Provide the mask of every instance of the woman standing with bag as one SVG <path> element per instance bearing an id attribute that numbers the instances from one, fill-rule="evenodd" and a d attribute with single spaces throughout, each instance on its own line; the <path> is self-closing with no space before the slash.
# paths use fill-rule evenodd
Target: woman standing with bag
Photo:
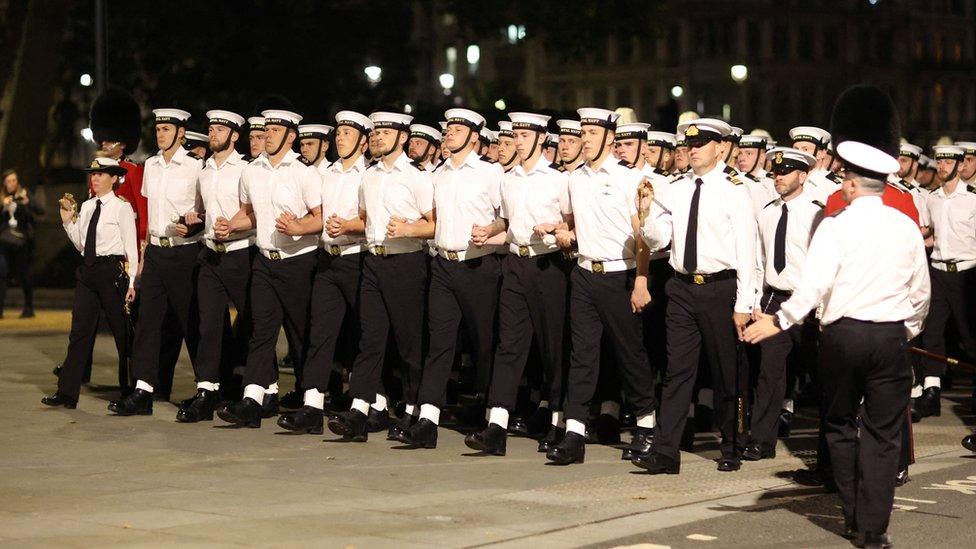
<path id="1" fill-rule="evenodd" d="M 34 316 L 33 303 L 33 286 L 30 274 L 30 267 L 33 255 L 35 217 L 45 214 L 43 206 L 34 200 L 33 193 L 20 184 L 17 172 L 8 168 L 0 177 L 2 184 L 0 188 L 0 248 L 0 318 L 2 318 L 9 270 L 12 264 L 16 270 L 18 279 L 24 293 L 24 305 L 20 318 L 30 318 Z"/>

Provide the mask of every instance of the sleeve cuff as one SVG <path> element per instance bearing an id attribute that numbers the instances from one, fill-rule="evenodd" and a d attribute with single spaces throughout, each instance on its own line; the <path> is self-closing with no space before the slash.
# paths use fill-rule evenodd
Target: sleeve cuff
<path id="1" fill-rule="evenodd" d="M 784 331 L 792 327 L 794 324 L 787 319 L 785 315 L 782 311 L 778 311 L 775 315 L 778 319 L 780 328 Z"/>

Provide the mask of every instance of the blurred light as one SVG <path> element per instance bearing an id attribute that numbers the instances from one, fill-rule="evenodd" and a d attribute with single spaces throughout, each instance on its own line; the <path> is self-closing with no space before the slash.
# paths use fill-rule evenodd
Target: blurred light
<path id="1" fill-rule="evenodd" d="M 515 44 L 519 41 L 525 38 L 526 34 L 524 25 L 508 25 L 506 28 L 506 36 L 508 44 Z"/>
<path id="2" fill-rule="evenodd" d="M 379 66 L 371 65 L 364 68 L 364 72 L 366 76 L 370 83 L 374 84 L 378 83 L 381 79 L 382 75 L 382 70 Z"/>
<path id="3" fill-rule="evenodd" d="M 498 110 L 504 111 L 507 107 L 506 103 L 503 99 L 499 99 L 494 102 L 494 107 Z"/>
<path id="4" fill-rule="evenodd" d="M 468 45 L 466 52 L 466 58 L 468 63 L 474 65 L 478 63 L 480 59 L 480 49 L 478 45 Z"/>
<path id="5" fill-rule="evenodd" d="M 868 0 L 868 3 L 873 6 L 873 5 L 877 5 L 879 2 L 879 0 Z"/>
<path id="6" fill-rule="evenodd" d="M 82 137 L 86 140 L 92 142 L 94 142 L 93 133 L 91 129 L 89 128 L 85 128 L 80 131 Z"/>
<path id="7" fill-rule="evenodd" d="M 735 82 L 740 83 L 746 80 L 748 76 L 748 68 L 744 65 L 738 64 L 736 65 L 732 65 L 730 69 L 730 73 L 731 77 Z"/>
<path id="8" fill-rule="evenodd" d="M 451 47 L 447 47 L 445 52 L 446 54 L 446 59 L 448 63 L 453 63 L 457 61 L 457 49 L 452 46 Z"/>
<path id="9" fill-rule="evenodd" d="M 404 107 L 404 111 L 406 114 L 410 114 L 412 111 L 412 106 L 409 104 L 405 104 Z"/>
<path id="10" fill-rule="evenodd" d="M 448 90 L 454 87 L 455 79 L 453 75 L 449 73 L 444 73 L 439 76 L 439 82 L 442 88 Z"/>
<path id="11" fill-rule="evenodd" d="M 682 96 L 684 92 L 683 88 L 679 85 L 676 85 L 671 88 L 670 93 L 672 97 L 676 99 L 681 97 Z"/>
<path id="12" fill-rule="evenodd" d="M 93 79 L 91 75 L 87 73 L 81 75 L 79 81 L 82 86 L 87 87 L 91 86 L 93 82 Z"/>
<path id="13" fill-rule="evenodd" d="M 722 111 L 724 120 L 731 120 L 732 117 L 731 112 L 731 106 L 728 104 L 723 104 Z"/>

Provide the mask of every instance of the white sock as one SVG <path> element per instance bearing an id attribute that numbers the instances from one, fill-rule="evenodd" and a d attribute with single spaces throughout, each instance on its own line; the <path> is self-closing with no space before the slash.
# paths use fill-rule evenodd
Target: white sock
<path id="1" fill-rule="evenodd" d="M 279 390 L 279 387 L 277 382 L 275 382 L 270 385 L 269 386 L 265 391 L 266 394 L 278 394 Z"/>
<path id="2" fill-rule="evenodd" d="M 566 429 L 567 433 L 571 432 L 577 434 L 581 436 L 585 436 L 585 424 L 577 420 L 570 419 L 566 421 Z"/>
<path id="3" fill-rule="evenodd" d="M 694 418 L 695 416 L 695 409 L 696 407 L 694 402 L 693 402 L 689 404 L 689 407 L 688 418 Z"/>
<path id="4" fill-rule="evenodd" d="M 557 428 L 564 429 L 566 428 L 566 425 L 564 417 L 564 413 L 561 411 L 553 411 L 552 416 L 551 425 Z"/>
<path id="5" fill-rule="evenodd" d="M 260 404 L 263 403 L 263 400 L 266 390 L 265 388 L 259 385 L 253 384 L 248 384 L 244 389 L 243 397 L 249 398 Z"/>
<path id="6" fill-rule="evenodd" d="M 357 410 L 364 414 L 364 415 L 368 415 L 370 404 L 364 400 L 355 397 L 351 405 L 351 410 Z"/>
<path id="7" fill-rule="evenodd" d="M 417 415 L 417 410 L 415 405 L 411 404 L 407 404 L 406 406 L 405 404 L 405 414 L 409 416 L 413 416 Z"/>
<path id="8" fill-rule="evenodd" d="M 924 379 L 924 389 L 929 389 L 927 388 L 933 387 L 941 389 L 941 378 L 937 376 L 926 376 Z"/>
<path id="9" fill-rule="evenodd" d="M 620 410 L 620 404 L 616 402 L 612 401 L 602 401 L 600 408 L 600 415 L 608 415 L 615 418 L 619 418 Z"/>
<path id="10" fill-rule="evenodd" d="M 713 390 L 708 388 L 703 388 L 699 390 L 698 399 L 698 404 L 699 404 L 708 408 L 713 409 L 714 407 L 713 400 L 714 402 L 713 394 L 714 396 Z"/>
<path id="11" fill-rule="evenodd" d="M 652 413 L 639 417 L 636 424 L 638 428 L 648 428 L 653 429 L 656 424 L 656 417 L 655 412 L 650 412 Z"/>
<path id="12" fill-rule="evenodd" d="M 923 391 L 923 387 L 920 385 L 914 385 L 911 390 L 910 397 L 911 398 L 917 398 L 921 397 Z"/>
<path id="13" fill-rule="evenodd" d="M 507 429 L 509 420 L 509 412 L 504 408 L 498 407 L 494 407 L 490 409 L 488 420 L 489 422 L 495 424 L 504 429 Z"/>
<path id="14" fill-rule="evenodd" d="M 789 411 L 787 412 L 793 413 L 794 411 L 794 401 L 791 399 L 784 399 L 782 406 L 782 410 Z"/>
<path id="15" fill-rule="evenodd" d="M 197 389 L 203 389 L 209 391 L 215 391 L 219 390 L 219 383 L 212 382 L 208 382 L 202 381 L 204 382 L 196 382 Z"/>
<path id="16" fill-rule="evenodd" d="M 387 405 L 388 405 L 386 396 L 381 394 L 377 393 L 375 402 L 370 406 L 378 411 L 383 411 L 387 410 Z"/>
<path id="17" fill-rule="evenodd" d="M 540 408 L 544 408 L 548 409 L 549 407 L 549 401 L 545 400 L 540 400 L 538 406 Z"/>
<path id="18" fill-rule="evenodd" d="M 304 404 L 320 410 L 324 410 L 324 393 L 321 392 L 314 388 L 312 388 L 305 391 L 304 396 Z"/>
<path id="19" fill-rule="evenodd" d="M 430 404 L 422 404 L 421 407 L 420 419 L 427 419 L 432 422 L 436 425 L 439 425 L 440 410 L 437 406 Z"/>
<path id="20" fill-rule="evenodd" d="M 152 394 L 154 390 L 153 386 L 141 380 L 137 380 L 135 388 L 143 390 Z"/>

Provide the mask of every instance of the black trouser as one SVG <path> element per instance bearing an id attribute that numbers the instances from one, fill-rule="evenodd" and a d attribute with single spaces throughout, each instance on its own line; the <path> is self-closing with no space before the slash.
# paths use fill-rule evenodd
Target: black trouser
<path id="1" fill-rule="evenodd" d="M 383 393 L 382 374 L 391 330 L 403 369 L 401 376 L 403 383 L 403 399 L 408 404 L 415 404 L 421 376 L 423 355 L 423 329 L 426 309 L 427 253 L 419 251 L 386 256 L 366 255 L 363 260 L 361 286 L 359 298 L 359 314 L 361 330 L 359 351 L 350 380 L 350 396 L 372 403 L 378 393 Z"/>
<path id="2" fill-rule="evenodd" d="M 197 382 L 218 382 L 228 378 L 227 371 L 232 371 L 234 366 L 243 364 L 246 359 L 246 351 L 250 336 L 250 327 L 248 294 L 255 247 L 248 247 L 222 254 L 204 246 L 199 255 L 199 271 L 197 281 L 200 327 L 200 340 L 194 368 Z M 234 334 L 230 334 L 227 319 L 228 307 L 232 303 L 238 313 L 237 320 L 239 330 Z M 224 341 L 228 335 L 232 336 L 233 342 Z"/>
<path id="3" fill-rule="evenodd" d="M 601 339 L 606 332 L 620 373 L 619 377 L 624 394 L 638 418 L 655 411 L 654 379 L 642 338 L 642 315 L 632 312 L 630 301 L 636 274 L 633 270 L 597 274 L 576 266 L 571 274 L 570 320 L 571 324 L 572 346 L 564 409 L 566 418 L 586 423 L 589 413 L 589 408 L 596 394 L 601 365 Z"/>
<path id="4" fill-rule="evenodd" d="M 903 426 L 911 388 L 912 374 L 906 351 L 906 332 L 902 322 L 872 323 L 843 318 L 823 328 L 822 354 L 824 373 L 822 378 L 827 396 L 826 435 L 833 464 L 833 473 L 841 496 L 845 518 L 861 532 L 885 533 L 892 508 Z M 860 426 L 856 420 L 860 413 Z"/>
<path id="5" fill-rule="evenodd" d="M 679 444 L 686 420 L 698 369 L 701 349 L 704 345 L 709 366 L 714 397 L 715 420 L 722 435 L 721 449 L 723 457 L 734 455 L 733 432 L 736 427 L 737 335 L 732 319 L 736 287 L 736 278 L 717 280 L 700 286 L 676 277 L 667 282 L 668 307 L 667 311 L 668 367 L 662 392 L 662 404 L 657 424 L 656 451 L 673 459 L 680 459 Z"/>
<path id="6" fill-rule="evenodd" d="M 758 379 L 752 413 L 750 437 L 753 443 L 763 443 L 775 447 L 778 433 L 778 422 L 786 389 L 788 362 L 794 360 L 801 347 L 803 325 L 795 325 L 782 332 L 761 342 L 761 356 Z M 786 293 L 772 293 L 767 290 L 763 295 L 761 302 L 763 312 L 767 314 L 775 314 L 789 297 Z"/>
<path id="7" fill-rule="evenodd" d="M 335 357 L 337 343 L 342 331 L 344 319 L 349 318 L 354 326 L 353 332 L 358 331 L 358 309 L 360 280 L 362 272 L 363 254 L 357 253 L 341 256 L 334 256 L 321 251 L 312 286 L 309 339 L 307 358 L 304 364 L 303 389 L 314 388 L 323 393 L 327 391 Z"/>
<path id="8" fill-rule="evenodd" d="M 15 265 L 18 279 L 24 294 L 24 305 L 23 310 L 33 310 L 33 285 L 30 270 L 33 254 L 34 244 L 33 239 L 28 239 L 21 248 L 13 248 L 0 244 L 0 314 L 4 307 L 8 277 L 11 263 Z"/>
<path id="9" fill-rule="evenodd" d="M 128 327 L 124 311 L 124 298 L 128 285 L 128 277 L 123 274 L 122 257 L 104 257 L 91 266 L 81 265 L 76 272 L 76 284 L 68 348 L 58 381 L 58 393 L 77 400 L 82 382 L 84 371 L 90 360 L 91 352 L 97 333 L 100 311 L 104 311 L 115 340 L 117 350 L 120 362 L 126 359 L 127 349 Z"/>
<path id="10" fill-rule="evenodd" d="M 529 356 L 534 334 L 538 347 L 551 410 L 560 410 L 564 372 L 564 333 L 566 313 L 567 263 L 560 251 L 532 257 L 521 257 L 516 254 L 508 254 L 502 258 L 503 277 L 499 299 L 498 346 L 496 351 L 489 394 L 489 405 L 514 410 L 516 406 L 518 387 Z"/>
<path id="11" fill-rule="evenodd" d="M 244 385 L 256 385 L 266 388 L 276 381 L 275 348 L 283 325 L 294 334 L 296 346 L 291 350 L 296 368 L 303 362 L 306 349 L 311 289 L 317 254 L 313 251 L 276 261 L 270 259 L 259 253 L 255 255 L 252 266 L 250 297 L 253 327 L 245 370 Z"/>
<path id="12" fill-rule="evenodd" d="M 951 313 L 959 334 L 960 346 L 968 358 L 976 356 L 976 341 L 973 330 L 973 309 L 976 305 L 976 268 L 955 272 L 947 272 L 930 267 L 931 291 L 931 302 L 922 339 L 923 347 L 930 352 L 944 356 L 946 354 L 945 329 Z M 925 358 L 923 362 L 924 376 L 942 376 L 945 372 L 945 364 L 940 361 Z"/>
<path id="13" fill-rule="evenodd" d="M 161 337 L 168 308 L 172 308 L 181 335 L 186 343 L 191 362 L 195 365 L 199 337 L 198 328 L 199 320 L 195 288 L 199 245 L 194 243 L 167 248 L 151 245 L 146 248 L 140 288 L 139 318 L 136 324 L 133 351 L 133 378 L 155 386 L 159 383 L 160 356 L 173 351 L 161 347 Z"/>
<path id="14" fill-rule="evenodd" d="M 499 257 L 494 253 L 464 261 L 451 261 L 439 256 L 434 258 L 431 265 L 431 280 L 428 298 L 429 349 L 425 363 L 419 394 L 419 403 L 443 407 L 446 403 L 446 388 L 451 373 L 457 346 L 459 329 L 463 324 L 476 361 L 477 373 L 476 391 L 480 394 L 486 394 L 490 377 L 493 346 L 493 328 L 498 298 L 498 278 L 500 274 Z"/>

